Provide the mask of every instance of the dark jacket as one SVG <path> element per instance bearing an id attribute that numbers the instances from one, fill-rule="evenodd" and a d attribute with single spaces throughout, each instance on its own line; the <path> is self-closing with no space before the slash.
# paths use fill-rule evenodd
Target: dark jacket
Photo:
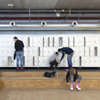
<path id="1" fill-rule="evenodd" d="M 66 77 L 66 82 L 69 82 L 70 78 L 70 71 L 68 71 Z M 77 69 L 76 72 L 74 75 L 74 81 L 73 79 L 74 83 L 77 79 L 78 75 Z"/>
<path id="2" fill-rule="evenodd" d="M 15 47 L 16 53 L 18 51 L 22 51 L 23 53 L 24 49 L 24 44 L 21 40 L 17 40 L 15 43 Z"/>
<path id="3" fill-rule="evenodd" d="M 57 63 L 56 59 L 50 62 L 50 67 L 53 67 L 55 64 L 56 68 L 58 65 L 58 61 Z"/>
<path id="4" fill-rule="evenodd" d="M 64 57 L 66 53 L 67 54 L 69 55 L 74 52 L 71 48 L 67 47 L 62 47 L 64 48 L 61 48 L 63 55 L 62 53 L 61 61 Z"/>

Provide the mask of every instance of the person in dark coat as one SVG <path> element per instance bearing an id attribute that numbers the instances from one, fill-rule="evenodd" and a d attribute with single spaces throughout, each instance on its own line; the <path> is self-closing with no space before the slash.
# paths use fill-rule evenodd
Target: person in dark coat
<path id="1" fill-rule="evenodd" d="M 62 56 L 60 61 L 62 61 L 66 53 L 68 55 L 67 58 L 69 68 L 70 67 L 72 67 L 72 58 L 74 53 L 73 49 L 72 49 L 68 47 L 65 47 L 58 49 L 58 52 L 62 53 Z"/>
<path id="2" fill-rule="evenodd" d="M 16 37 L 13 38 L 15 42 L 15 48 L 14 59 L 16 59 L 17 60 L 16 65 L 17 65 L 17 69 L 19 69 L 20 66 L 23 71 L 23 63 L 24 49 L 24 45 L 23 41 L 20 40 Z"/>

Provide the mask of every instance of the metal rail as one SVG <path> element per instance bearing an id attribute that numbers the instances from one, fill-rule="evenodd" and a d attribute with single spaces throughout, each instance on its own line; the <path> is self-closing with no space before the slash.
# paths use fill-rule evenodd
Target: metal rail
<path id="1" fill-rule="evenodd" d="M 0 13 L 29 13 L 29 10 L 32 12 L 30 13 L 53 13 L 58 12 L 61 13 L 59 12 L 67 13 L 71 12 L 72 13 L 100 13 L 100 10 L 82 10 L 81 8 L 81 10 L 67 9 L 58 9 L 60 10 L 54 9 L 50 9 L 46 10 L 46 9 L 43 10 L 39 9 L 41 10 L 36 10 L 32 9 L 28 8 L 30 9 L 24 9 L 23 11 L 23 9 L 15 10 L 16 9 L 10 10 L 6 9 L 2 10 L 4 9 L 0 10 Z"/>
<path id="2" fill-rule="evenodd" d="M 25 30 L 29 28 L 37 28 L 48 29 L 51 28 L 49 29 L 53 28 L 51 29 L 55 28 L 53 29 L 57 28 L 61 29 L 65 28 L 66 29 L 71 28 L 69 29 L 74 29 L 81 30 L 79 29 L 84 30 L 96 30 L 96 29 L 100 30 L 100 24 L 75 24 L 75 26 L 72 22 L 72 24 L 44 24 L 46 25 L 42 24 L 12 24 L 14 25 L 8 24 L 0 24 L 0 28 L 11 28 L 16 30 L 18 28 L 25 29 Z"/>
<path id="3" fill-rule="evenodd" d="M 68 10 L 64 9 L 56 10 L 57 9 L 51 10 L 39 10 L 27 9 L 25 10 L 0 10 L 0 19 L 3 20 L 21 20 L 25 19 L 23 20 L 27 19 L 25 20 L 32 19 L 89 19 L 87 20 L 92 19 L 100 19 L 100 10 L 76 10 L 66 9 Z"/>

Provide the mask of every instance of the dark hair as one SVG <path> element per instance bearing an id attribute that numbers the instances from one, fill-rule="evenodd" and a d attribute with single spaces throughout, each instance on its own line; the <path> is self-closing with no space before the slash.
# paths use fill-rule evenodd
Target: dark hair
<path id="1" fill-rule="evenodd" d="M 54 53 L 57 54 L 58 54 L 58 52 Z"/>
<path id="2" fill-rule="evenodd" d="M 12 39 L 18 39 L 16 36 Z"/>
<path id="3" fill-rule="evenodd" d="M 62 49 L 58 49 L 58 52 L 62 51 Z"/>

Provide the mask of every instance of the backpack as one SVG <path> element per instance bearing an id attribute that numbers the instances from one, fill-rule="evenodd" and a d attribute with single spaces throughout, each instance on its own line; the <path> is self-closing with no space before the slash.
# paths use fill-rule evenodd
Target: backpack
<path id="1" fill-rule="evenodd" d="M 44 75 L 46 77 L 51 78 L 55 76 L 56 72 L 45 72 Z"/>

